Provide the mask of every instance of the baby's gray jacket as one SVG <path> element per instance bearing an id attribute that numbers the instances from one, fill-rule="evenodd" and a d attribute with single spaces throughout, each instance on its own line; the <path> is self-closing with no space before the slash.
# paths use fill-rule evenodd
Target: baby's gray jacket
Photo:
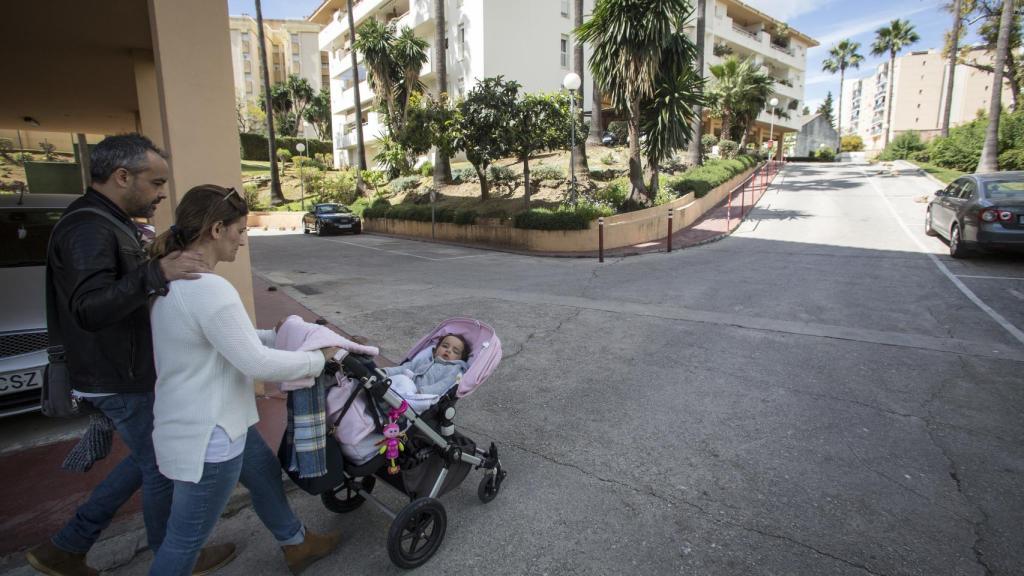
<path id="1" fill-rule="evenodd" d="M 434 358 L 433 348 L 426 348 L 410 360 L 398 366 L 385 368 L 385 372 L 390 376 L 404 373 L 414 380 L 419 393 L 441 395 L 448 391 L 456 382 L 459 376 L 468 370 L 468 364 L 461 360 L 450 362 Z"/>

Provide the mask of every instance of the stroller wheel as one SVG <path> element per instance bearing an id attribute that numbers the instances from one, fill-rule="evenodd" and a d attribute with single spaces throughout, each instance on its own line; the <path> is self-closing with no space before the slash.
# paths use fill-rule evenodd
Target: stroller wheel
<path id="1" fill-rule="evenodd" d="M 423 497 L 415 500 L 401 510 L 390 527 L 388 538 L 388 549 L 389 557 L 396 566 L 408 569 L 415 568 L 427 562 L 438 549 L 445 535 L 447 522 L 445 509 L 438 499 Z"/>
<path id="2" fill-rule="evenodd" d="M 499 469 L 493 474 L 485 474 L 478 485 L 478 497 L 483 503 L 487 503 L 493 500 L 497 495 L 500 490 L 501 484 L 506 474 L 504 470 Z"/>
<path id="3" fill-rule="evenodd" d="M 336 513 L 347 513 L 356 510 L 365 502 L 365 498 L 357 493 L 360 487 L 367 492 L 372 492 L 375 484 L 375 477 L 371 476 L 358 478 L 347 478 L 343 484 L 335 488 L 321 494 L 321 499 L 324 506 L 329 510 Z"/>

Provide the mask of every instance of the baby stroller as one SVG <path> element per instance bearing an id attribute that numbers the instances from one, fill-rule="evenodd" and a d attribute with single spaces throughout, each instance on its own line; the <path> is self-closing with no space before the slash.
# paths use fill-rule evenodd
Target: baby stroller
<path id="1" fill-rule="evenodd" d="M 473 468 L 484 470 L 476 493 L 485 504 L 496 497 L 506 476 L 493 443 L 485 450 L 455 429 L 456 402 L 473 392 L 496 368 L 501 358 L 501 343 L 491 327 L 473 319 L 456 317 L 444 321 L 411 348 L 403 361 L 407 361 L 426 348 L 434 346 L 447 334 L 461 335 L 470 346 L 469 367 L 457 385 L 452 387 L 437 403 L 420 413 L 408 408 L 398 422 L 406 434 L 404 448 L 397 457 L 398 474 L 388 470 L 390 463 L 382 452 L 360 465 L 342 456 L 340 482 L 320 494 L 324 506 L 335 513 L 346 513 L 357 509 L 367 500 L 372 501 L 393 519 L 388 535 L 387 548 L 392 563 L 403 568 L 415 568 L 428 561 L 441 545 L 446 531 L 446 512 L 438 498 L 459 485 Z M 377 433 L 382 432 L 383 414 L 388 407 L 399 408 L 403 403 L 403 398 L 390 389 L 391 381 L 369 356 L 350 354 L 333 368 L 357 383 L 343 411 L 348 409 L 357 394 L 364 394 L 367 406 L 383 406 L 377 424 Z M 411 502 L 396 512 L 372 495 L 378 479 L 407 495 Z M 340 421 L 341 414 L 329 415 L 329 420 Z"/>

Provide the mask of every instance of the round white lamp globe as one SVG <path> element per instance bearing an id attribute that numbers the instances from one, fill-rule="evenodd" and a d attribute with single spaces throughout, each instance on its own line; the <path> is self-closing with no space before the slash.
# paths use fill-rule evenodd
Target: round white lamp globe
<path id="1" fill-rule="evenodd" d="M 778 98 L 774 98 L 774 97 L 770 99 L 769 103 L 772 107 L 776 107 L 777 106 L 779 102 Z"/>
<path id="2" fill-rule="evenodd" d="M 581 79 L 579 75 L 571 72 L 565 76 L 562 83 L 564 88 L 568 90 L 574 90 L 579 89 L 581 83 Z"/>

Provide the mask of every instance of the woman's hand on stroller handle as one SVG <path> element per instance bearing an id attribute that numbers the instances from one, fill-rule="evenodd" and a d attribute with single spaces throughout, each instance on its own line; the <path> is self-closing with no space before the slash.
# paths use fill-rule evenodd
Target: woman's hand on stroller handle
<path id="1" fill-rule="evenodd" d="M 336 362 L 340 361 L 347 352 L 342 349 L 338 347 L 326 347 L 320 349 L 324 356 L 325 361 L 328 362 L 334 361 Z"/>

